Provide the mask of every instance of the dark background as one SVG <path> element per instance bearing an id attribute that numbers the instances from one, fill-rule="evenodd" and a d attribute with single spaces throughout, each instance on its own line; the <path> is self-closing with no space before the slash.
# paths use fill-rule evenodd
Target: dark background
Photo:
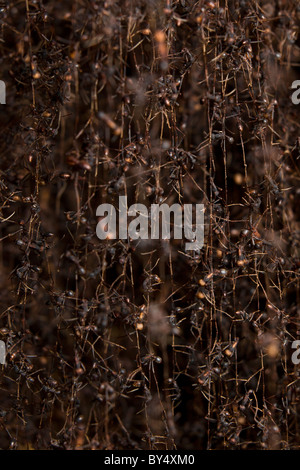
<path id="1" fill-rule="evenodd" d="M 300 9 L 296 0 L 236 1 L 145 0 L 103 1 L 82 0 L 46 1 L 4 1 L 0 13 L 0 77 L 7 85 L 7 104 L 0 107 L 0 167 L 0 337 L 7 345 L 7 363 L 0 370 L 0 448 L 9 449 L 299 449 L 299 367 L 291 362 L 292 341 L 299 338 L 299 166 L 299 110 L 291 101 L 291 85 L 299 76 L 300 53 L 299 32 Z M 96 236 L 96 207 L 105 201 L 118 207 L 118 196 L 127 194 L 129 203 L 203 203 L 205 207 L 205 245 L 200 253 L 185 252 L 185 240 L 134 242 L 130 240 L 98 240 Z"/>

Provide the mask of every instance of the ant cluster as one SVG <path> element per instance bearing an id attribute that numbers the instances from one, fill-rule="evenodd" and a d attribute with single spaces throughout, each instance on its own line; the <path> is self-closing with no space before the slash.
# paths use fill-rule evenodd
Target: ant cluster
<path id="1" fill-rule="evenodd" d="M 1 80 L 6 84 L 6 105 L 1 105 L 0 168 L 0 300 L 0 340 L 6 344 L 6 365 L 0 365 L 0 449 L 299 449 L 299 369 L 291 360 L 293 342 L 299 339 L 300 200 L 299 181 L 300 144 L 298 111 L 291 99 L 289 85 L 296 80 L 300 62 L 299 22 L 300 16 L 299 0 L 197 0 L 72 0 L 2 1 L 0 39 Z M 204 246 L 199 252 L 186 250 L 184 241 L 173 237 L 164 240 L 98 239 L 96 209 L 100 203 L 118 207 L 119 197 L 126 197 L 129 205 L 204 204 Z"/>

